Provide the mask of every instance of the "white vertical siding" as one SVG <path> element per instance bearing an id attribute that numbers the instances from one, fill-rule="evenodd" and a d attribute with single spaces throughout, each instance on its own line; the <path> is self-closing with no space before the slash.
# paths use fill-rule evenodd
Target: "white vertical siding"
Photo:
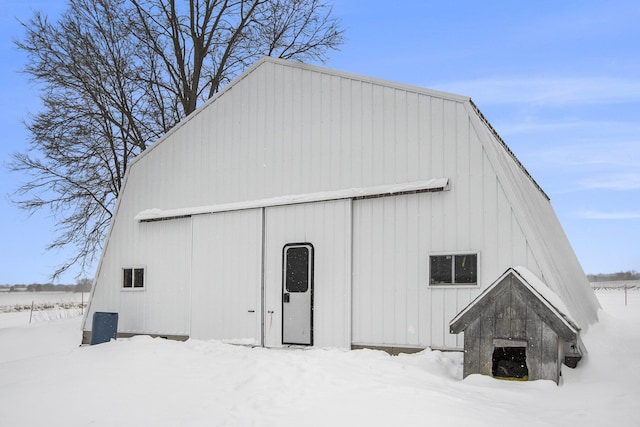
<path id="1" fill-rule="evenodd" d="M 355 201 L 353 207 L 353 344 L 445 348 L 462 348 L 463 336 L 448 334 L 448 322 L 478 295 L 482 287 L 489 284 L 511 265 L 532 265 L 526 240 L 494 177 L 488 174 L 486 181 L 495 197 L 479 201 L 479 206 L 462 215 L 442 208 L 453 203 L 462 203 L 454 188 L 451 192 L 416 194 Z M 429 287 L 429 254 L 478 252 L 479 286 Z M 486 234 L 494 237 L 485 242 L 471 239 L 469 229 L 484 229 Z M 478 190 L 485 186 L 481 181 L 465 184 Z M 490 211 L 492 215 L 474 216 L 475 211 Z M 491 228 L 487 228 L 486 217 L 492 218 Z"/>
<path id="2" fill-rule="evenodd" d="M 336 201 L 267 208 L 265 214 L 265 345 L 270 346 L 280 346 L 282 325 L 282 253 L 284 245 L 288 243 L 311 243 L 314 248 L 314 295 L 313 324 L 314 346 L 350 348 L 350 293 L 351 201 Z"/>
<path id="3" fill-rule="evenodd" d="M 455 202 L 456 242 L 456 248 L 468 248 L 472 247 L 471 230 L 473 226 L 478 226 L 473 223 L 474 219 L 470 213 L 473 209 L 472 200 L 472 173 L 477 173 L 479 167 L 477 164 L 477 159 L 472 158 L 471 142 L 468 116 L 462 104 L 457 103 L 453 105 L 456 111 L 451 113 L 455 116 L 455 123 L 456 129 L 454 146 L 455 150 L 452 161 L 453 176 L 455 176 L 456 187 L 454 193 Z M 474 247 L 480 247 L 478 244 Z"/>
<path id="4" fill-rule="evenodd" d="M 275 196 L 407 182 L 444 176 L 456 161 L 456 140 L 467 137 L 458 128 L 460 110 L 464 111 L 461 100 L 453 96 L 447 99 L 407 87 L 392 87 L 373 80 L 369 81 L 273 62 L 263 62 L 259 72 L 249 73 L 205 107 L 197 111 L 133 164 L 132 169 L 150 169 L 147 193 L 148 208 L 168 209 L 266 198 Z"/>
<path id="5" fill-rule="evenodd" d="M 140 237 L 142 244 L 142 253 L 139 258 L 145 266 L 145 285 L 147 297 L 145 304 L 148 313 L 143 330 L 159 333 L 178 335 L 189 335 L 190 273 L 191 243 L 191 220 L 187 218 L 175 222 L 169 221 L 141 224 Z"/>
<path id="6" fill-rule="evenodd" d="M 191 337 L 199 339 L 215 339 L 238 340 L 244 343 L 260 344 L 261 297 L 262 215 L 261 209 L 248 210 L 195 216 L 193 222 L 192 297 Z"/>
<path id="7" fill-rule="evenodd" d="M 97 279 L 99 286 L 94 290 L 86 331 L 91 329 L 90 317 L 97 311 L 119 312 L 118 331 L 126 333 L 146 333 L 162 335 L 189 335 L 190 289 L 191 219 L 182 219 L 174 221 L 165 221 L 135 225 L 139 229 L 128 232 L 121 229 L 111 238 L 119 238 L 118 247 L 114 250 L 113 246 L 109 247 Z M 122 269 L 128 267 L 141 267 L 145 268 L 144 286 L 142 290 L 122 289 L 123 277 Z"/>
<path id="8" fill-rule="evenodd" d="M 458 299 L 467 300 L 473 294 L 463 288 L 429 288 L 428 273 L 429 254 L 434 252 L 430 237 L 436 229 L 443 227 L 446 218 L 433 216 L 432 205 L 437 205 L 454 195 L 446 193 L 426 193 L 355 201 L 353 207 L 353 290 L 352 327 L 354 344 L 417 347 L 457 347 L 455 336 L 445 343 L 449 312 L 456 309 Z M 452 309 L 444 307 L 452 303 Z"/>

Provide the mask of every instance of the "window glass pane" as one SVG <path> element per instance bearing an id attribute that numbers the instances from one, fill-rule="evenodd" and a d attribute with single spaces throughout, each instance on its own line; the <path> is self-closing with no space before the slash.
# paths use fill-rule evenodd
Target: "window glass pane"
<path id="1" fill-rule="evenodd" d="M 132 269 L 128 268 L 124 268 L 126 269 L 123 269 L 124 274 L 123 279 L 123 287 L 126 288 L 131 288 L 133 285 L 133 278 Z"/>
<path id="2" fill-rule="evenodd" d="M 140 268 L 136 269 L 134 269 L 134 287 L 139 288 L 144 287 L 144 269 Z"/>
<path id="3" fill-rule="evenodd" d="M 306 247 L 288 247 L 285 254 L 286 260 L 285 264 L 286 266 L 286 273 L 285 287 L 287 292 L 305 292 L 308 290 L 309 270 L 309 249 Z"/>
<path id="4" fill-rule="evenodd" d="M 467 254 L 465 255 L 455 255 L 455 283 L 464 284 L 477 283 L 477 254 Z"/>
<path id="5" fill-rule="evenodd" d="M 453 276 L 452 275 L 452 255 L 445 255 L 441 256 L 430 256 L 430 284 L 451 284 Z"/>

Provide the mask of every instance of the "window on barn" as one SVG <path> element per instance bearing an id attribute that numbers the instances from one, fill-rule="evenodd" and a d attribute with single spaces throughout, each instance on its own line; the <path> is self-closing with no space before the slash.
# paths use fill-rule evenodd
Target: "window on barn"
<path id="1" fill-rule="evenodd" d="M 451 254 L 449 255 L 434 255 L 430 256 L 430 285 L 473 285 L 477 284 L 477 254 Z"/>
<path id="2" fill-rule="evenodd" d="M 285 254 L 286 258 L 285 263 L 286 267 L 285 274 L 285 284 L 286 292 L 306 292 L 309 288 L 309 248 L 304 246 L 285 247 Z"/>
<path id="3" fill-rule="evenodd" d="M 128 289 L 139 289 L 144 288 L 144 268 L 123 268 L 123 288 Z"/>

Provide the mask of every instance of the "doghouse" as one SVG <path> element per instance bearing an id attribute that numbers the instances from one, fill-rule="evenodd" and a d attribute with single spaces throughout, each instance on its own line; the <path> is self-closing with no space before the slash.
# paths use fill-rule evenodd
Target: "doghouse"
<path id="1" fill-rule="evenodd" d="M 503 379 L 522 380 L 553 380 L 558 384 L 563 363 L 573 368 L 582 357 L 582 348 L 579 337 L 580 328 L 570 317 L 562 301 L 537 277 L 524 267 L 510 268 L 455 317 L 450 323 L 450 332 L 457 334 L 464 331 L 464 377 L 473 374 L 481 374 Z"/>

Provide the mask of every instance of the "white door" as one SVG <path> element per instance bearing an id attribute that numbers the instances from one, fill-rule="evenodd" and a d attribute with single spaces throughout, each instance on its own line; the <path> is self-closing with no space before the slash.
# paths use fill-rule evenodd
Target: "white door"
<path id="1" fill-rule="evenodd" d="M 282 344 L 313 345 L 313 245 L 309 243 L 291 243 L 285 245 L 283 249 L 283 264 L 282 311 L 283 315 L 282 332 Z"/>

